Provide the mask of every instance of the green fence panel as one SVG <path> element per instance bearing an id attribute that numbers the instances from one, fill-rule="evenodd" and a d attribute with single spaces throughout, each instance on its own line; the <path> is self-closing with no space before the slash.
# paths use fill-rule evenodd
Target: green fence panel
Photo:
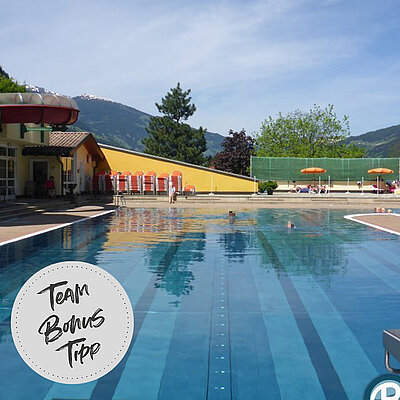
<path id="1" fill-rule="evenodd" d="M 320 167 L 326 169 L 327 172 L 323 174 L 315 174 L 315 177 L 321 176 L 321 180 L 328 180 L 329 176 L 331 181 L 361 181 L 362 177 L 366 181 L 371 181 L 377 178 L 375 174 L 367 174 L 369 169 L 381 167 L 388 168 L 394 171 L 394 173 L 382 175 L 385 180 L 399 179 L 400 158 L 363 158 L 351 159 L 329 158 L 310 158 L 270 157 L 252 157 L 251 162 L 251 176 L 255 176 L 258 180 L 271 180 L 288 181 L 307 180 L 312 178 L 312 174 L 305 174 L 301 173 L 301 169 L 312 167 Z"/>

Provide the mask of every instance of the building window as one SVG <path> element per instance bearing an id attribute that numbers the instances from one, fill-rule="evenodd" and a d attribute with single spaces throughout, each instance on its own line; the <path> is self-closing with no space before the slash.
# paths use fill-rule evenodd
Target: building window
<path id="1" fill-rule="evenodd" d="M 7 200 L 15 198 L 15 187 L 16 183 L 15 179 L 16 159 L 16 149 L 12 147 L 0 146 L 0 196 Z"/>
<path id="2" fill-rule="evenodd" d="M 74 164 L 74 159 L 72 158 L 66 157 L 62 159 L 63 167 L 63 180 L 64 184 L 71 183 L 75 183 Z"/>

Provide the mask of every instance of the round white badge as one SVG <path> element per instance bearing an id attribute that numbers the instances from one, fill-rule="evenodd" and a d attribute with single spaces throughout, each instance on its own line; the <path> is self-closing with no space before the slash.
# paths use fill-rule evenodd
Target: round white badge
<path id="1" fill-rule="evenodd" d="M 133 311 L 128 297 L 122 286 L 112 275 L 100 268 L 88 263 L 76 261 L 70 261 L 53 264 L 38 271 L 23 285 L 14 302 L 11 319 L 11 327 L 14 343 L 23 360 L 36 372 L 47 379 L 61 383 L 74 384 L 83 383 L 98 379 L 113 369 L 122 359 L 129 347 L 133 335 L 134 323 Z"/>

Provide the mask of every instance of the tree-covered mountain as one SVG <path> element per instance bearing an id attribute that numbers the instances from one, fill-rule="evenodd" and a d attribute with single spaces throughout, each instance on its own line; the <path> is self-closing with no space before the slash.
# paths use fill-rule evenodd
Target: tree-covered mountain
<path id="1" fill-rule="evenodd" d="M 390 127 L 368 132 L 362 135 L 349 137 L 346 141 L 366 148 L 366 157 L 400 157 L 400 125 L 396 125 Z"/>
<path id="2" fill-rule="evenodd" d="M 88 131 L 93 133 L 98 142 L 139 151 L 144 151 L 144 146 L 141 140 L 147 136 L 146 127 L 150 119 L 151 115 L 136 109 L 106 98 L 85 94 L 73 98 L 78 104 L 80 111 L 77 122 L 73 126 L 69 126 L 67 130 L 82 131 Z M 224 138 L 221 134 L 206 132 L 207 147 L 206 156 L 213 156 L 221 150 L 221 144 Z M 38 86 L 26 85 L 26 89 L 30 92 L 59 94 Z M 6 74 L 2 69 L 0 72 Z"/>
<path id="3" fill-rule="evenodd" d="M 143 150 L 144 147 L 141 140 L 148 135 L 145 129 L 151 116 L 134 108 L 106 99 L 88 95 L 73 97 L 78 104 L 80 111 L 78 119 L 74 126 L 74 130 L 83 130 L 92 132 L 98 141 L 103 143 L 136 150 Z"/>
<path id="4" fill-rule="evenodd" d="M 93 132 L 98 141 L 103 143 L 140 151 L 144 149 L 142 139 L 147 136 L 146 128 L 151 115 L 131 107 L 107 99 L 89 95 L 81 95 L 74 98 L 80 109 L 80 114 L 77 123 L 68 129 L 73 130 L 80 130 Z M 355 136 L 348 137 L 347 142 L 362 146 L 366 149 L 366 157 L 400 157 L 400 124 Z M 221 134 L 206 132 L 207 148 L 206 155 L 214 155 L 221 150 L 221 144 L 224 138 Z M 56 93 L 40 87 L 26 85 L 26 90 L 30 92 L 49 93 Z M 0 77 L 10 78 L 6 71 L 0 67 Z"/>
<path id="5" fill-rule="evenodd" d="M 80 110 L 79 117 L 75 125 L 69 128 L 75 130 L 83 130 L 92 132 L 99 142 L 135 150 L 143 151 L 144 147 L 142 139 L 148 136 L 146 129 L 145 129 L 149 122 L 151 115 L 136 109 L 111 100 L 91 95 L 85 94 L 74 98 L 78 105 Z M 214 155 L 221 150 L 221 143 L 224 137 L 216 133 L 206 132 L 207 148 L 206 155 Z"/>
<path id="6" fill-rule="evenodd" d="M 77 123 L 70 129 L 92 131 L 99 142 L 135 150 L 143 151 L 144 147 L 141 140 L 147 136 L 146 127 L 151 116 L 148 114 L 134 108 L 103 98 L 90 95 L 81 95 L 74 98 L 80 109 L 80 114 Z M 357 136 L 350 136 L 346 142 L 358 145 L 365 148 L 367 157 L 400 157 L 400 125 L 389 127 L 370 132 Z M 206 155 L 214 155 L 221 150 L 221 144 L 224 138 L 223 136 L 215 133 L 206 132 L 207 150 Z"/>
<path id="7" fill-rule="evenodd" d="M 4 77 L 8 79 L 10 79 L 10 76 L 6 73 L 8 72 L 4 71 L 2 67 L 0 65 L 0 77 Z"/>

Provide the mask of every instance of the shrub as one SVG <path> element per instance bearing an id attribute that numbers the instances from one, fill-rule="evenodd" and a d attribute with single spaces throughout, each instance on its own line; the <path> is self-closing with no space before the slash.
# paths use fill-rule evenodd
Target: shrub
<path id="1" fill-rule="evenodd" d="M 263 193 L 266 192 L 270 194 L 278 187 L 278 185 L 276 181 L 274 181 L 268 180 L 270 181 L 265 181 L 259 182 L 258 188 L 259 186 L 259 192 Z"/>

